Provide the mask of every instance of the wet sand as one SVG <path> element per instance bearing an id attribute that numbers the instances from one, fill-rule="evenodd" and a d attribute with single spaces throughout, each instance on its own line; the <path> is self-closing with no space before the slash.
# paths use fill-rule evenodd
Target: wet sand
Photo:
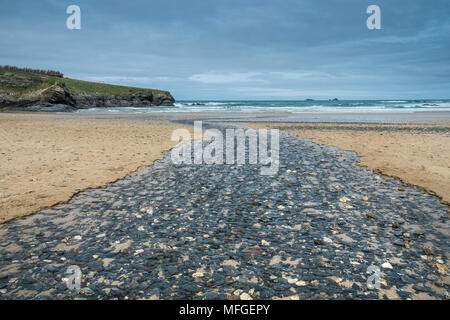
<path id="1" fill-rule="evenodd" d="M 375 124 L 363 123 L 249 123 L 239 122 L 239 125 L 246 125 L 256 129 L 263 128 L 278 128 L 297 132 L 300 137 L 310 139 L 315 143 L 334 146 L 344 150 L 355 151 L 360 157 L 360 165 L 370 170 L 400 179 L 404 183 L 416 186 L 440 197 L 446 205 L 450 203 L 450 120 L 430 123 Z"/>
<path id="2" fill-rule="evenodd" d="M 151 165 L 155 160 L 162 159 L 164 151 L 171 149 L 177 143 L 170 140 L 172 131 L 183 126 L 166 122 L 152 121 L 101 119 L 80 119 L 71 115 L 51 114 L 24 114 L 2 113 L 0 119 L 0 223 L 36 212 L 46 207 L 69 200 L 74 194 L 84 189 L 102 186 L 122 178 L 143 166 Z"/>

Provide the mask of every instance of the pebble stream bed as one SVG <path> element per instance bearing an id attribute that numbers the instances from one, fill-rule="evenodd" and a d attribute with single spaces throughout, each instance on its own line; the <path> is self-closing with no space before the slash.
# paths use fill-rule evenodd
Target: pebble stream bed
<path id="1" fill-rule="evenodd" d="M 173 165 L 168 152 L 161 161 L 106 187 L 83 191 L 67 202 L 25 218 L 0 225 L 0 299 L 271 299 L 276 298 L 299 299 L 395 299 L 426 298 L 449 299 L 450 285 L 448 266 L 450 237 L 448 206 L 442 204 L 438 198 L 415 188 L 402 185 L 398 180 L 375 174 L 356 165 L 358 158 L 355 153 L 315 144 L 292 133 L 280 132 L 280 165 L 278 174 L 271 176 L 259 175 L 259 165 Z M 69 290 L 66 284 L 67 268 L 72 265 L 80 266 L 81 274 L 81 290 Z M 367 287 L 368 267 L 372 265 L 380 268 L 380 288 L 371 290 Z M 225 125 L 208 124 L 223 130 Z"/>

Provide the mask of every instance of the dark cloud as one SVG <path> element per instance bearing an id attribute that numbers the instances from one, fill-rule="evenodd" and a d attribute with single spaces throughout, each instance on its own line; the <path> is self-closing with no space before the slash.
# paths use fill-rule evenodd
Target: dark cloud
<path id="1" fill-rule="evenodd" d="M 270 0 L 231 0 L 147 1 L 85 0 L 81 1 L 51 0 L 31 1 L 18 0 L 2 4 L 0 14 L 0 63 L 61 70 L 68 76 L 90 80 L 104 79 L 112 83 L 169 89 L 179 99 L 266 99 L 313 98 L 327 98 L 334 96 L 345 98 L 450 98 L 450 24 L 448 0 L 434 0 L 430 2 L 415 0 L 330 0 L 326 1 Z M 82 12 L 82 29 L 78 31 L 65 29 L 66 7 L 72 4 L 80 5 Z M 380 5 L 382 14 L 382 29 L 374 31 L 366 29 L 366 7 L 372 4 Z"/>

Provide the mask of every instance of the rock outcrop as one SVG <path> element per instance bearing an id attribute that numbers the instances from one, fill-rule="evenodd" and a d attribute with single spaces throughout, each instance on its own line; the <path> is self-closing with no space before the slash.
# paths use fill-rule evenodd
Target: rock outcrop
<path id="1" fill-rule="evenodd" d="M 137 107 L 160 106 L 172 106 L 175 101 L 173 97 L 169 94 L 162 94 L 158 95 L 150 93 L 144 95 L 136 94 L 132 94 L 125 96 L 118 96 L 106 94 L 99 94 L 75 94 L 73 96 L 76 101 L 77 108 L 90 108 L 94 107 L 101 108 L 126 107 Z"/>
<path id="2" fill-rule="evenodd" d="M 60 111 L 73 111 L 79 109 L 93 108 L 136 107 L 163 106 L 171 106 L 175 101 L 171 94 L 167 92 L 141 94 L 141 93 L 125 95 L 117 95 L 98 93 L 81 93 L 75 94 L 70 92 L 68 88 L 63 84 L 55 84 L 47 88 L 29 93 L 18 95 L 6 93 L 0 93 L 0 110 L 47 111 L 51 112 Z"/>

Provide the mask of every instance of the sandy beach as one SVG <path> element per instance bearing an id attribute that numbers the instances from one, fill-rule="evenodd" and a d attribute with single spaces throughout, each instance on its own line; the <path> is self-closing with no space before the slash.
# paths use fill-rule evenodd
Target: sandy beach
<path id="1" fill-rule="evenodd" d="M 400 179 L 404 183 L 421 188 L 440 197 L 444 203 L 450 204 L 450 121 L 445 121 L 425 123 L 311 123 L 239 123 L 256 129 L 267 128 L 277 128 L 296 132 L 300 137 L 310 139 L 315 143 L 338 147 L 343 150 L 354 151 L 360 156 L 360 165 L 375 172 Z"/>
<path id="2" fill-rule="evenodd" d="M 100 119 L 78 119 L 70 115 L 52 114 L 6 114 L 0 114 L 0 223 L 35 212 L 58 203 L 69 200 L 75 193 L 85 189 L 98 187 L 120 179 L 143 166 L 147 166 L 162 158 L 163 152 L 173 147 L 177 143 L 170 140 L 172 131 L 182 126 L 166 122 L 154 121 Z"/>
<path id="3" fill-rule="evenodd" d="M 448 299 L 450 256 L 449 252 L 448 201 L 449 122 L 407 123 L 282 122 L 290 114 L 262 113 L 257 115 L 234 113 L 156 113 L 116 115 L 106 114 L 32 114 L 4 113 L 0 115 L 1 141 L 0 211 L 7 222 L 0 225 L 0 297 L 7 299 L 292 299 Z M 195 120 L 204 120 L 204 129 L 215 128 L 224 134 L 226 129 L 237 125 L 258 128 L 280 128 L 279 169 L 275 175 L 260 175 L 262 164 L 208 165 L 204 163 L 174 163 L 169 154 L 162 155 L 176 144 L 169 139 L 173 130 L 182 127 L 191 129 Z M 66 269 L 72 265 L 79 266 L 83 276 L 80 291 L 67 290 Z M 380 268 L 380 290 L 367 290 L 367 268 L 370 264 Z"/>
<path id="4" fill-rule="evenodd" d="M 193 119 L 216 120 L 237 117 L 245 121 L 252 115 L 197 113 L 186 114 L 168 113 L 139 115 L 123 115 L 116 117 L 107 115 L 2 113 L 0 117 L 0 158 L 1 162 L 0 183 L 0 223 L 38 211 L 42 209 L 67 200 L 81 190 L 102 186 L 121 178 L 143 166 L 151 165 L 155 160 L 162 158 L 162 153 L 176 145 L 170 139 L 171 131 L 182 126 L 167 120 Z M 400 179 L 404 183 L 416 186 L 440 197 L 444 203 L 450 203 L 450 148 L 450 121 L 424 123 L 357 123 L 241 122 L 237 124 L 258 128 L 277 128 L 297 132 L 299 136 L 320 144 L 335 146 L 343 150 L 356 151 L 361 158 L 360 165 L 370 170 Z M 258 122 L 267 118 L 286 117 L 286 114 L 272 114 L 258 115 Z"/>

